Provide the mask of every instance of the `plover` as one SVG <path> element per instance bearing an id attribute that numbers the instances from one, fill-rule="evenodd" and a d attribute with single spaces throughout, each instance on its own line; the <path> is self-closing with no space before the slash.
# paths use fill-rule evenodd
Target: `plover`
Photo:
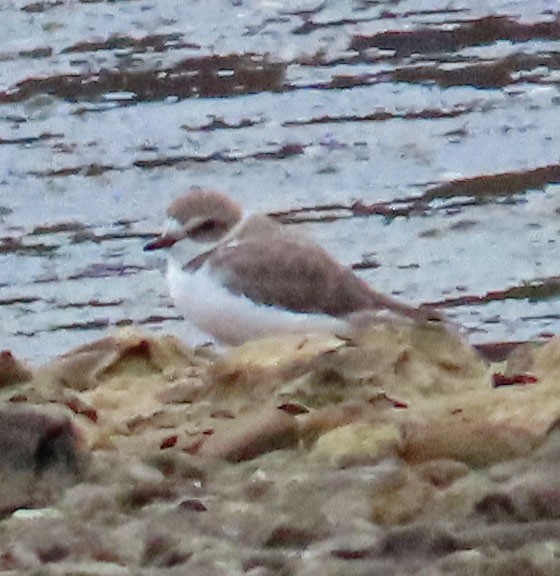
<path id="1" fill-rule="evenodd" d="M 325 332 L 346 334 L 349 328 L 361 318 L 378 318 L 386 313 L 415 321 L 441 320 L 443 316 L 432 310 L 412 307 L 375 291 L 349 268 L 340 264 L 323 248 L 301 233 L 264 215 L 244 215 L 238 205 L 223 193 L 194 188 L 176 200 L 168 207 L 166 225 L 161 236 L 145 245 L 144 250 L 170 248 L 167 272 L 169 291 L 176 307 L 185 318 L 222 343 L 236 345 L 246 341 L 276 334 Z"/>

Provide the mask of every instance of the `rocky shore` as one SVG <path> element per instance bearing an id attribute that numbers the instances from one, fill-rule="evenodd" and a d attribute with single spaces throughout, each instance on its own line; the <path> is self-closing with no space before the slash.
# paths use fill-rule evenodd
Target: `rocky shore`
<path id="1" fill-rule="evenodd" d="M 559 415 L 560 340 L 517 346 L 504 362 L 490 362 L 460 338 L 435 328 L 382 325 L 351 340 L 332 337 L 294 337 L 250 343 L 220 354 L 206 348 L 190 349 L 173 337 L 156 337 L 132 331 L 110 336 L 72 351 L 33 371 L 6 352 L 2 354 L 0 491 L 1 495 L 0 568 L 5 573 L 80 574 L 314 575 L 417 574 L 468 575 L 557 574 L 560 569 Z"/>

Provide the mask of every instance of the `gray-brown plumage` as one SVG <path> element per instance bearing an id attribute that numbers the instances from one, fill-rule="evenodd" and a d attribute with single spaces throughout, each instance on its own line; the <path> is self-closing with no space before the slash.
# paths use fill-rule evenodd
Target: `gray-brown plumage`
<path id="1" fill-rule="evenodd" d="M 235 343 L 270 333 L 308 330 L 311 324 L 326 327 L 346 325 L 348 319 L 368 313 L 388 312 L 417 321 L 442 320 L 443 316 L 432 310 L 412 307 L 375 291 L 349 268 L 342 265 L 320 246 L 302 234 L 263 215 L 255 215 L 244 218 L 238 206 L 223 194 L 195 189 L 173 202 L 169 208 L 166 229 L 160 237 L 146 246 L 147 250 L 173 246 L 167 281 L 176 304 L 186 317 L 223 341 Z M 193 253 L 186 244 L 201 247 Z M 271 310 L 264 319 L 263 311 L 268 305 Z M 281 310 L 284 316 L 272 315 Z M 179 242 L 185 238 L 194 242 Z"/>
<path id="2" fill-rule="evenodd" d="M 325 250 L 304 236 L 288 229 L 265 216 L 258 215 L 249 217 L 233 237 L 219 244 L 212 250 L 202 254 L 188 263 L 184 269 L 195 270 L 206 264 L 227 288 L 236 294 L 243 295 L 260 304 L 275 306 L 298 312 L 320 313 L 341 317 L 366 310 L 375 311 L 388 310 L 420 321 L 441 320 L 442 316 L 432 310 L 415 308 L 376 292 L 349 268 L 341 265 Z"/>

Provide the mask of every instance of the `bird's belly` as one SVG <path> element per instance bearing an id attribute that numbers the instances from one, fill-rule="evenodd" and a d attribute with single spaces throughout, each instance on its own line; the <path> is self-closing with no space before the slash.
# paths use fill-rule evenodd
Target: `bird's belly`
<path id="1" fill-rule="evenodd" d="M 204 266 L 193 273 L 184 272 L 174 260 L 170 260 L 167 272 L 167 279 L 171 296 L 174 300 L 175 306 L 182 315 L 198 327 L 221 342 L 234 345 L 266 336 L 285 333 L 344 332 L 347 327 L 346 321 L 327 315 L 293 312 L 271 306 L 256 303 L 246 297 L 233 294 L 208 272 Z"/>

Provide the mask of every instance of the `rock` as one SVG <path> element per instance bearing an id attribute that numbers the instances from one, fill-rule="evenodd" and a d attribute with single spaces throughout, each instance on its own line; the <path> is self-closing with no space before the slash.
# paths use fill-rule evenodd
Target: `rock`
<path id="1" fill-rule="evenodd" d="M 85 452 L 81 446 L 78 433 L 68 418 L 50 411 L 17 406 L 0 409 L 0 513 L 5 514 L 23 506 L 31 507 L 44 505 L 64 489 L 79 480 L 84 474 L 88 460 Z"/>
<path id="2" fill-rule="evenodd" d="M 474 466 L 484 466 L 497 461 L 514 458 L 527 454 L 540 442 L 540 437 L 522 425 L 495 424 L 485 418 L 473 419 L 462 418 L 460 413 L 445 415 L 434 414 L 431 419 L 424 422 L 408 422 L 403 425 L 403 448 L 402 455 L 406 460 L 414 463 L 437 459 L 453 459 L 462 461 Z"/>
<path id="3" fill-rule="evenodd" d="M 380 422 L 376 425 L 362 422 L 357 422 L 335 428 L 324 434 L 319 438 L 313 451 L 316 456 L 328 460 L 341 466 L 348 466 L 353 464 L 366 462 L 373 463 L 384 457 L 395 455 L 399 452 L 401 438 L 399 427 L 392 423 L 386 423 Z"/>
<path id="4" fill-rule="evenodd" d="M 202 365 L 208 363 L 198 358 L 194 351 L 180 343 L 178 339 L 168 335 L 159 339 L 133 331 L 124 331 L 116 336 L 110 336 L 79 347 L 61 356 L 44 369 L 46 379 L 50 381 L 78 391 L 95 389 L 102 383 L 122 376 L 129 377 L 134 375 L 143 376 L 154 374 L 163 375 L 170 372 L 175 368 L 187 365 Z"/>
<path id="5" fill-rule="evenodd" d="M 31 380 L 33 375 L 30 369 L 29 369 L 20 361 L 16 359 L 10 351 L 6 350 L 0 352 L 0 388 L 17 384 Z"/>
<path id="6" fill-rule="evenodd" d="M 373 491 L 371 505 L 371 518 L 375 523 L 387 526 L 392 526 L 411 522 L 420 515 L 433 498 L 434 490 L 432 486 L 414 474 L 404 469 L 390 476 Z"/>
<path id="7" fill-rule="evenodd" d="M 262 454 L 275 450 L 292 448 L 296 447 L 299 441 L 298 425 L 295 418 L 277 409 L 273 409 L 246 415 L 237 420 L 233 420 L 227 428 L 210 436 L 197 453 L 200 456 L 212 458 L 222 458 L 231 462 L 238 462 L 251 459 Z"/>
<path id="8" fill-rule="evenodd" d="M 416 467 L 416 471 L 423 479 L 428 481 L 434 486 L 440 488 L 448 488 L 452 483 L 468 474 L 469 468 L 464 462 L 448 459 L 435 459 L 422 463 Z"/>
<path id="9" fill-rule="evenodd" d="M 413 524 L 409 526 L 401 528 L 394 528 L 390 530 L 385 537 L 384 541 L 381 545 L 382 555 L 409 556 L 417 558 L 421 556 L 430 557 L 435 557 L 444 555 L 461 549 L 461 544 L 447 531 L 439 527 L 420 524 Z"/>

